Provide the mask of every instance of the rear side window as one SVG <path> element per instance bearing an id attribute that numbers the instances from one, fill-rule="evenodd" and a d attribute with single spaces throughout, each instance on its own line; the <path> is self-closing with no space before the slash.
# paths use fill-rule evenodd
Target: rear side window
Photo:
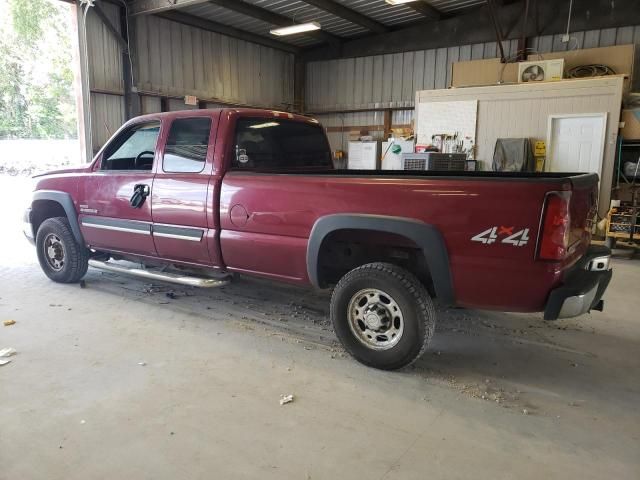
<path id="1" fill-rule="evenodd" d="M 189 118 L 177 119 L 172 122 L 165 148 L 163 159 L 163 170 L 166 172 L 185 173 L 196 173 L 202 171 L 205 164 L 211 126 L 211 118 L 203 117 Z"/>
<path id="2" fill-rule="evenodd" d="M 120 133 L 107 147 L 104 153 L 101 165 L 101 169 L 106 170 L 152 170 L 155 151 L 160 128 L 160 122 L 150 122 L 136 125 Z"/>
<path id="3" fill-rule="evenodd" d="M 246 118 L 237 120 L 235 139 L 235 151 L 233 161 L 233 169 L 254 170 L 280 170 L 325 167 L 329 169 L 332 165 L 331 152 L 322 128 L 317 124 L 312 124 L 289 120 L 257 118 Z"/>

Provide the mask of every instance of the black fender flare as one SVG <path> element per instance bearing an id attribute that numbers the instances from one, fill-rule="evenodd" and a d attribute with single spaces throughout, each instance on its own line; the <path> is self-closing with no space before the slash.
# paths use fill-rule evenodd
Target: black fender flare
<path id="1" fill-rule="evenodd" d="M 420 247 L 427 262 L 434 285 L 435 293 L 441 303 L 452 306 L 455 302 L 455 298 L 447 248 L 443 236 L 435 226 L 410 218 L 390 216 L 363 214 L 334 214 L 319 218 L 315 223 L 311 231 L 308 243 L 306 260 L 309 279 L 315 287 L 322 288 L 318 270 L 318 259 L 322 243 L 328 234 L 335 231 L 346 229 L 372 230 L 396 234 L 406 237 Z"/>
<path id="2" fill-rule="evenodd" d="M 70 194 L 66 192 L 50 190 L 38 190 L 33 193 L 32 198 L 32 209 L 33 207 L 33 202 L 40 200 L 46 200 L 55 202 L 61 205 L 65 212 L 69 222 L 74 237 L 79 245 L 85 245 L 78 221 L 78 217 L 73 200 Z M 34 232 L 34 238 L 35 236 L 36 232 Z"/>

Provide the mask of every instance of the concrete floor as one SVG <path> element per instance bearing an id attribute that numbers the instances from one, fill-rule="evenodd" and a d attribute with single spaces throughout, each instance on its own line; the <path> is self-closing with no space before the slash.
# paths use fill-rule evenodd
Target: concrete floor
<path id="1" fill-rule="evenodd" d="M 615 276 L 606 298 L 606 311 L 567 321 L 546 324 L 536 315 L 500 314 L 459 310 L 441 311 L 436 335 L 426 355 L 411 369 L 394 373 L 376 371 L 356 363 L 339 348 L 327 321 L 328 296 L 245 278 L 221 290 L 205 291 L 160 286 L 90 270 L 86 287 L 53 284 L 39 271 L 33 250 L 13 229 L 3 236 L 0 252 L 0 320 L 15 319 L 17 324 L 0 328 L 0 347 L 14 347 L 18 352 L 10 364 L 0 367 L 0 479 L 224 478 L 375 479 L 459 478 L 464 479 L 640 478 L 640 300 L 637 293 L 640 282 L 640 262 L 622 257 L 614 260 Z M 280 394 L 295 394 L 295 402 L 280 407 Z M 16 218 L 5 210 L 0 217 L 3 222 Z"/>

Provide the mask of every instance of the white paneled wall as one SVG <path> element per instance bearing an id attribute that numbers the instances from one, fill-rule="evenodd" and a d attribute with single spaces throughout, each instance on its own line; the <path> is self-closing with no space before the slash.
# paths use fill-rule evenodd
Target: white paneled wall
<path id="1" fill-rule="evenodd" d="M 602 77 L 595 79 L 585 79 L 568 82 L 553 82 L 522 85 L 518 84 L 499 86 L 471 87 L 434 91 L 425 90 L 417 93 L 421 105 L 430 102 L 478 100 L 478 108 L 476 142 L 477 148 L 476 157 L 482 164 L 483 169 L 490 169 L 495 143 L 498 138 L 521 137 L 547 141 L 549 115 L 557 114 L 568 115 L 578 114 L 607 113 L 607 128 L 602 170 L 600 198 L 600 214 L 605 215 L 608 208 L 615 160 L 616 142 L 621 105 L 623 79 L 619 77 Z"/>

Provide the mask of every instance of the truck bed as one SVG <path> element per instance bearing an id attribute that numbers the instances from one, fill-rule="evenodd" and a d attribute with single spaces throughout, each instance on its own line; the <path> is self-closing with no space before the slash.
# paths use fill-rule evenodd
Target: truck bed
<path id="1" fill-rule="evenodd" d="M 303 284 L 308 282 L 305 258 L 308 238 L 316 220 L 330 214 L 358 214 L 400 217 L 419 220 L 438 229 L 445 239 L 458 305 L 512 311 L 540 311 L 544 306 L 549 289 L 562 281 L 562 274 L 587 250 L 590 234 L 585 223 L 595 202 L 598 179 L 597 174 L 563 173 L 456 172 L 418 172 L 367 170 L 332 170 L 307 169 L 284 171 L 229 171 L 221 181 L 221 245 L 226 264 L 235 269 L 249 273 L 270 272 L 270 276 Z M 571 204 L 572 242 L 571 252 L 561 264 L 536 261 L 537 241 L 545 198 L 549 191 L 571 191 L 573 196 Z M 499 231 L 526 232 L 528 239 L 517 245 L 502 241 L 506 233 L 496 241 L 482 243 L 482 234 L 495 227 Z M 246 225 L 239 227 L 231 222 L 228 211 L 235 205 L 241 205 L 249 213 Z M 252 243 L 259 247 L 254 255 L 247 252 L 245 246 Z M 271 253 L 267 256 L 262 254 L 266 248 Z"/>

